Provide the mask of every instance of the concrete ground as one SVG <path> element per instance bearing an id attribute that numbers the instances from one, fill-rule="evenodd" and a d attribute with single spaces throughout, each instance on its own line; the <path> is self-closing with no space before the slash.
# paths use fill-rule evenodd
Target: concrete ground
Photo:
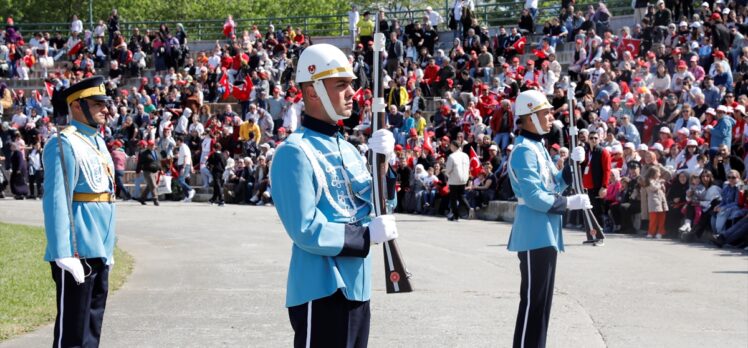
<path id="1" fill-rule="evenodd" d="M 205 204 L 165 203 L 158 207 L 118 202 L 118 231 L 120 246 L 135 257 L 135 269 L 123 288 L 110 297 L 105 318 L 102 347 L 290 347 L 292 334 L 284 304 L 286 274 L 291 245 L 272 207 L 227 206 L 222 208 Z M 582 246 L 583 233 L 566 231 L 567 253 L 560 254 L 548 347 L 746 347 L 748 343 L 748 253 L 741 250 L 718 249 L 701 245 L 611 235 L 605 247 Z M 371 347 L 511 347 L 519 296 L 518 256 L 505 250 L 511 226 L 505 223 L 478 221 L 448 222 L 444 219 L 399 214 L 400 245 L 417 290 L 409 294 L 387 295 L 384 290 L 382 247 L 374 247 Z M 0 221 L 38 225 L 42 223 L 40 201 L 0 200 Z M 0 347 L 47 347 L 52 341 L 51 324 L 29 334 L 1 343 Z"/>

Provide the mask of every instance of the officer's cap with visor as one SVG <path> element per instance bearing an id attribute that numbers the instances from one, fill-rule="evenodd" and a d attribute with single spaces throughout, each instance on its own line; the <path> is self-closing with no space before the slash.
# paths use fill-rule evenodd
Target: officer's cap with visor
<path id="1" fill-rule="evenodd" d="M 108 104 L 111 103 L 111 98 L 106 95 L 106 89 L 104 83 L 105 79 L 101 76 L 95 76 L 83 80 L 71 86 L 65 90 L 64 95 L 67 105 L 70 105 L 73 101 L 78 101 L 89 125 L 93 127 L 98 126 L 90 112 L 88 102 L 90 100 L 102 101 Z"/>

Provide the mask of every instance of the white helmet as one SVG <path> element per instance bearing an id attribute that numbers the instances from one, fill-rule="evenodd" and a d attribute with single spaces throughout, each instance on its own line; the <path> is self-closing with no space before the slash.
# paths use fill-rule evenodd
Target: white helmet
<path id="1" fill-rule="evenodd" d="M 296 71 L 296 82 L 299 84 L 305 82 L 312 82 L 316 92 L 319 96 L 328 115 L 335 121 L 347 118 L 348 117 L 336 114 L 323 83 L 323 79 L 342 77 L 356 78 L 347 56 L 338 48 L 329 44 L 315 44 L 304 49 L 298 61 Z"/>
<path id="2" fill-rule="evenodd" d="M 535 90 L 526 90 L 518 95 L 515 102 L 515 115 L 521 116 L 530 115 L 533 123 L 538 133 L 542 135 L 547 133 L 541 126 L 536 112 L 546 109 L 552 108 L 545 95 L 539 91 Z"/>

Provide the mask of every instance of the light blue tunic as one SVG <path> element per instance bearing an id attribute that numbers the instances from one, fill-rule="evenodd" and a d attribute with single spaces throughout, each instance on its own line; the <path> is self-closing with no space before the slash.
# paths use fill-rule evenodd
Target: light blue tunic
<path id="1" fill-rule="evenodd" d="M 68 208 L 60 156 L 58 141 L 62 141 L 69 188 L 78 193 L 97 193 L 108 192 L 114 195 L 114 184 L 102 163 L 106 162 L 113 169 L 112 160 L 103 139 L 95 129 L 77 121 L 72 121 L 71 125 L 75 127 L 75 132 L 68 128 L 59 135 L 51 137 L 45 146 L 43 154 L 43 161 L 45 170 L 43 204 L 45 230 L 47 241 L 45 260 L 49 261 L 74 255 Z M 104 258 L 107 264 L 114 264 L 113 254 L 115 242 L 115 204 L 106 202 L 72 202 L 72 211 L 76 232 L 77 249 L 81 258 Z M 80 135 L 91 143 L 87 143 L 78 137 Z"/>
<path id="2" fill-rule="evenodd" d="M 302 128 L 289 137 L 275 152 L 270 174 L 273 200 L 278 213 L 287 233 L 293 242 L 287 285 L 286 306 L 291 307 L 331 295 L 340 289 L 348 300 L 365 301 L 370 300 L 371 284 L 371 258 L 366 249 L 366 257 L 338 256 L 343 251 L 347 239 L 346 232 L 351 226 L 367 226 L 370 220 L 371 206 L 372 182 L 365 160 L 353 145 L 349 143 L 339 134 L 331 136 L 306 128 Z M 315 170 L 312 160 L 319 165 Z"/>
<path id="3" fill-rule="evenodd" d="M 516 140 L 510 159 L 510 181 L 515 194 L 519 201 L 516 209 L 514 222 L 508 245 L 508 251 L 527 251 L 552 246 L 560 251 L 564 250 L 562 230 L 562 214 L 566 204 L 565 199 L 559 197 L 568 184 L 564 180 L 562 171 L 557 170 L 542 142 L 520 135 Z"/>

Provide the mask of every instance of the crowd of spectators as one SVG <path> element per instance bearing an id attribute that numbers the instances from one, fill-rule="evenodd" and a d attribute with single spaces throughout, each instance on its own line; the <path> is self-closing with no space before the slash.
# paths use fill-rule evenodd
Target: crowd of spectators
<path id="1" fill-rule="evenodd" d="M 748 12 L 743 2 L 718 0 L 680 7 L 681 3 L 634 1 L 634 16 L 625 27 L 612 26 L 613 15 L 603 3 L 577 10 L 574 1 L 562 0 L 559 16 L 543 15 L 536 0 L 527 0 L 516 26 L 490 28 L 479 20 L 472 0 L 455 0 L 444 18 L 429 7 L 407 23 L 388 18 L 385 11 L 359 13 L 354 5 L 348 13 L 351 42 L 349 56 L 355 73 L 354 116 L 340 123 L 341 132 L 364 153 L 372 125 L 373 31 L 377 24 L 387 37 L 383 67 L 387 122 L 398 143 L 392 164 L 398 179 L 398 212 L 443 215 L 450 213 L 447 160 L 453 152 L 464 152 L 470 159 L 470 170 L 460 216 L 487 209 L 492 200 L 515 200 L 506 168 L 517 131 L 513 100 L 521 90 L 538 89 L 548 96 L 556 122 L 545 140 L 548 149 L 560 168 L 569 154 L 569 125 L 580 128 L 579 141 L 588 148 L 583 181 L 606 232 L 635 233 L 645 229 L 647 237 L 658 238 L 668 235 L 690 240 L 712 232 L 715 243 L 744 244 L 748 206 L 745 165 L 748 146 L 748 49 L 744 43 L 748 27 Z M 45 139 L 65 120 L 65 108 L 54 108 L 57 93 L 75 81 L 94 74 L 108 75 L 107 93 L 112 96 L 111 121 L 102 131 L 111 145 L 119 182 L 124 176 L 128 158 L 157 155 L 158 164 L 135 161 L 148 189 L 140 190 L 118 184 L 121 198 L 146 197 L 168 191 L 173 198 L 191 200 L 196 192 L 190 183 L 214 188 L 211 203 L 272 204 L 268 174 L 274 149 L 299 126 L 304 103 L 293 81 L 295 60 L 314 38 L 293 27 L 240 28 L 230 16 L 223 25 L 223 38 L 209 51 L 191 52 L 185 27 L 161 25 L 158 30 L 132 31 L 127 39 L 121 34 L 116 10 L 90 32 L 74 17 L 68 38 L 36 32 L 27 44 L 9 17 L 0 46 L 0 74 L 9 79 L 44 78 L 46 91 L 29 93 L 0 84 L 0 96 L 13 117 L 0 130 L 7 179 L 16 198 L 39 196 L 43 171 L 39 159 Z M 566 227 L 584 228 L 581 215 L 567 214 Z M 172 188 L 157 188 L 164 176 L 174 178 Z M 155 173 L 155 184 L 144 177 Z M 570 106 L 568 93 L 576 100 Z M 57 61 L 67 62 L 58 70 Z"/>

